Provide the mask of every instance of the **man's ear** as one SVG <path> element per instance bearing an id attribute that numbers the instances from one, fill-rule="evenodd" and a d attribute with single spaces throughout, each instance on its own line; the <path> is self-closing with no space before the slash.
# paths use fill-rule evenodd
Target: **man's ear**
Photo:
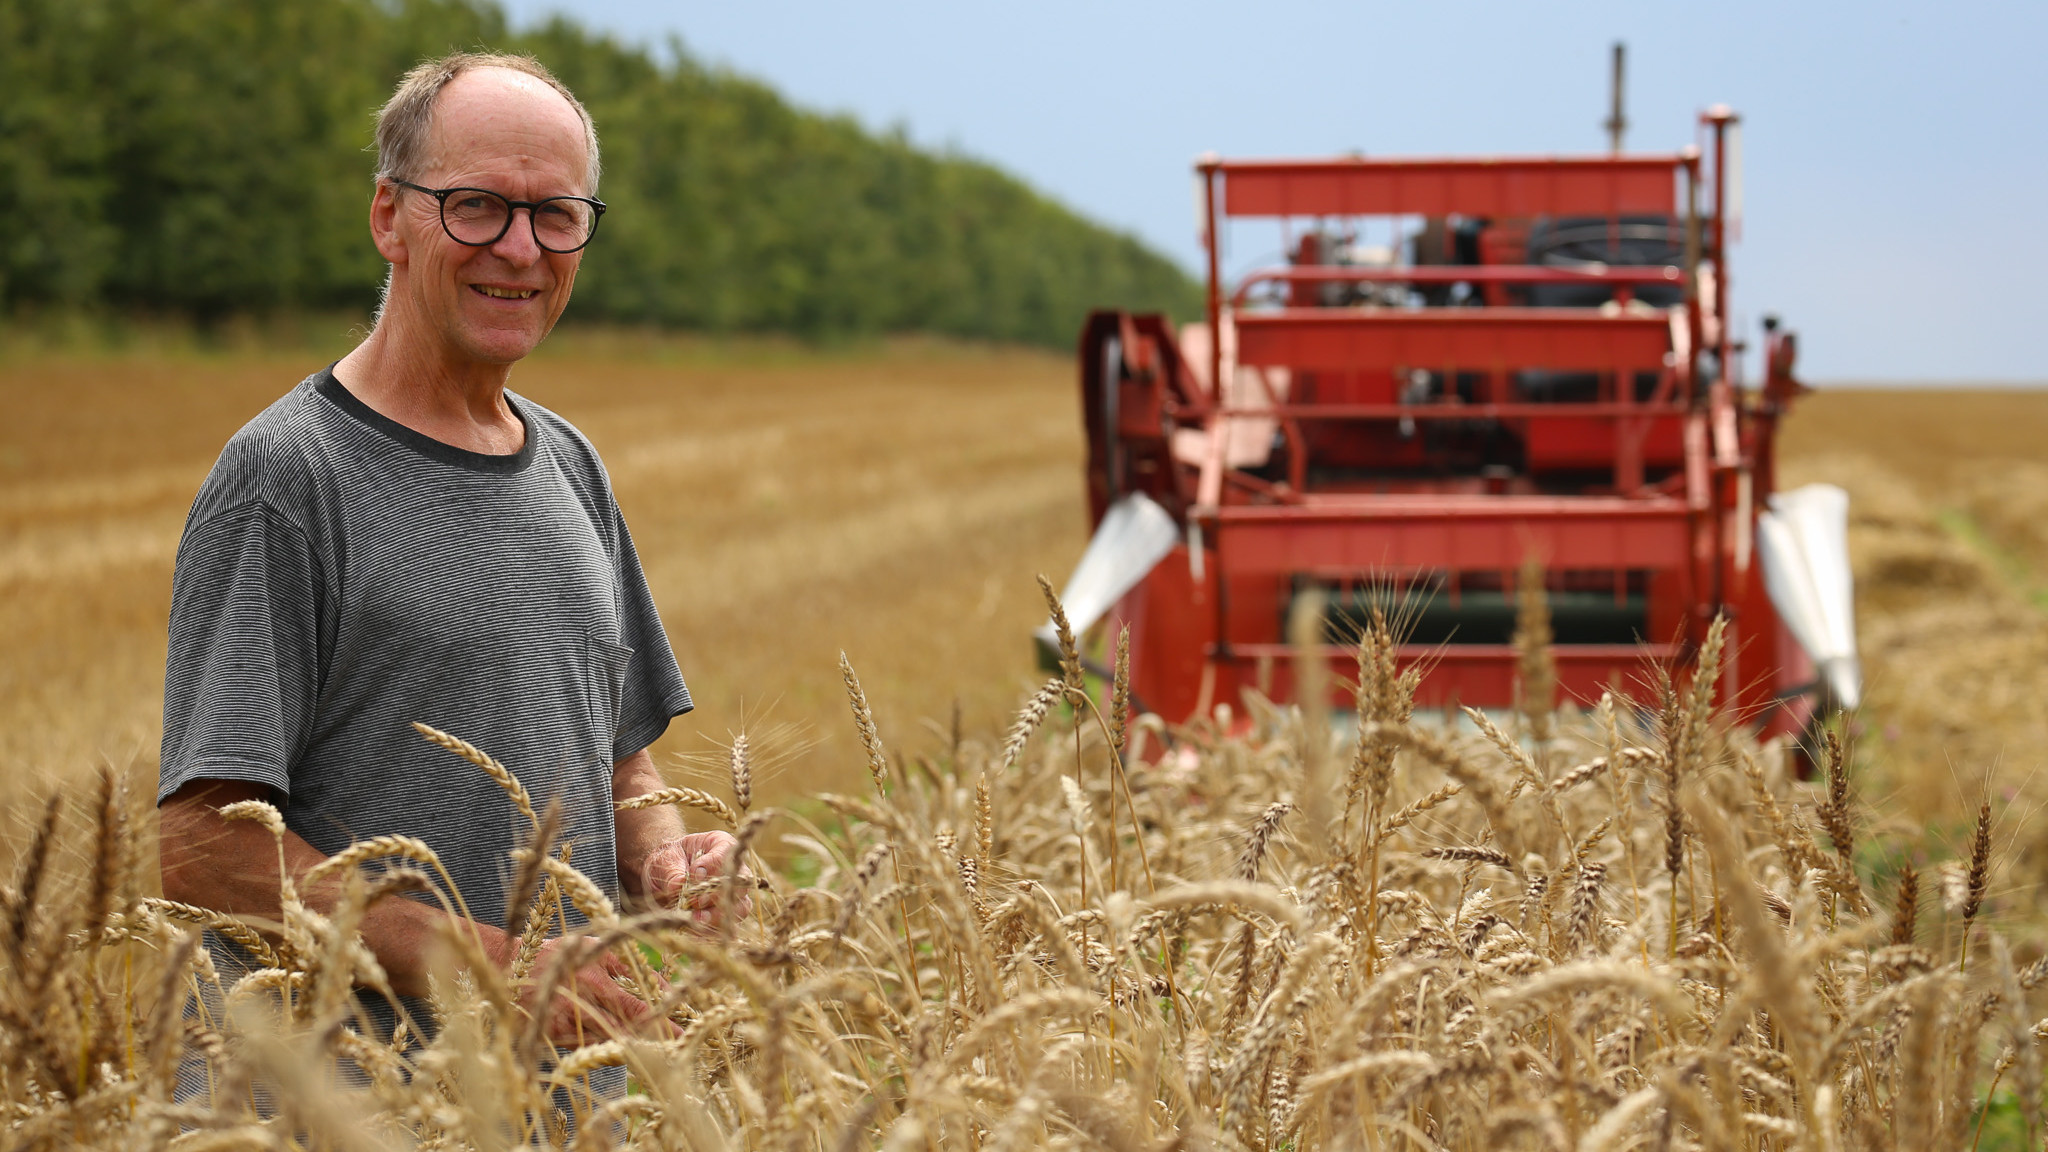
<path id="1" fill-rule="evenodd" d="M 408 252 L 405 237 L 400 227 L 399 208 L 396 197 L 397 189 L 394 185 L 379 181 L 375 187 L 369 213 L 370 228 L 375 246 L 386 261 L 395 267 L 404 266 Z"/>

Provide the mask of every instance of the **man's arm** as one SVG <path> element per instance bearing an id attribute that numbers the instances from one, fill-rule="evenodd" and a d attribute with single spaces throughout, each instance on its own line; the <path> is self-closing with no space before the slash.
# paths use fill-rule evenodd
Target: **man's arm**
<path id="1" fill-rule="evenodd" d="M 271 800 L 268 786 L 240 781 L 195 780 L 164 800 L 160 807 L 160 856 L 164 895 L 169 899 L 235 915 L 273 921 L 282 920 L 278 843 L 267 828 L 254 822 L 223 819 L 218 809 L 241 800 Z M 518 943 L 495 926 L 456 919 L 439 908 L 408 899 L 384 899 L 367 909 L 358 931 L 400 996 L 426 996 L 435 934 L 451 926 L 474 933 L 487 958 L 509 969 Z M 579 969 L 573 991 L 582 1008 L 561 996 L 551 1005 L 547 1033 L 557 1044 L 570 1045 L 631 1032 L 651 1014 L 649 1007 L 624 991 L 610 976 L 627 972 L 624 962 L 608 955 Z M 343 898 L 343 880 L 336 875 L 309 887 L 303 878 L 328 857 L 293 832 L 283 837 L 284 868 L 292 875 L 302 901 L 313 910 L 330 914 Z M 535 969 L 544 969 L 549 958 L 544 952 Z"/>
<path id="2" fill-rule="evenodd" d="M 679 813 L 669 804 L 616 813 L 617 867 L 623 889 L 630 896 L 662 906 L 674 905 L 683 891 L 692 883 L 721 877 L 737 842 L 731 834 L 719 830 L 688 834 Z M 616 803 L 666 788 L 649 752 L 644 749 L 615 763 L 612 792 Z M 693 903 L 700 921 L 714 926 L 725 912 L 714 899 Z M 743 895 L 736 902 L 735 915 L 745 916 L 750 903 Z"/>
<path id="3" fill-rule="evenodd" d="M 268 786 L 240 781 L 195 780 L 166 799 L 160 807 L 160 850 L 163 890 L 169 899 L 235 915 L 276 922 L 282 919 L 278 843 L 269 830 L 254 821 L 222 819 L 218 809 L 239 801 L 273 799 Z M 367 910 L 360 931 L 399 994 L 418 997 L 427 993 L 427 951 L 435 932 L 452 919 L 442 910 L 410 900 L 386 899 Z M 335 875 L 308 889 L 304 876 L 328 858 L 294 832 L 283 837 L 283 861 L 306 905 L 327 914 L 339 904 L 342 880 Z M 503 932 L 472 923 L 490 956 L 502 951 Z"/>

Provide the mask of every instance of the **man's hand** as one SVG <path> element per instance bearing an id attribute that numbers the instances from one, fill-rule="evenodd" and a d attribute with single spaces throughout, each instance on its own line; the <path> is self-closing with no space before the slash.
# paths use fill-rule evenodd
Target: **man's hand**
<path id="1" fill-rule="evenodd" d="M 738 845 L 733 835 L 718 830 L 682 835 L 657 847 L 647 858 L 643 876 L 643 890 L 658 904 L 665 907 L 678 906 L 692 885 L 722 879 Z M 727 915 L 742 919 L 750 913 L 751 874 L 742 866 L 732 908 L 722 908 L 719 891 L 701 892 L 689 898 L 685 905 L 697 924 L 707 929 L 717 929 Z"/>
<path id="2" fill-rule="evenodd" d="M 560 980 L 548 1005 L 544 1026 L 546 1038 L 558 1048 L 573 1048 L 634 1035 L 666 1036 L 678 1031 L 672 1023 L 656 1020 L 652 1008 L 617 983 L 615 978 L 631 976 L 630 966 L 612 951 L 591 958 L 570 977 Z M 541 975 L 549 971 L 564 947 L 587 947 L 590 937 L 560 937 L 547 940 L 539 949 L 533 968 L 536 979 L 516 990 L 522 1006 L 532 1013 Z"/>
<path id="3" fill-rule="evenodd" d="M 686 833 L 680 816 L 671 805 L 619 811 L 616 816 L 618 874 L 628 894 L 667 909 L 682 905 L 700 930 L 714 931 L 730 917 L 743 918 L 750 912 L 751 875 L 742 867 L 732 908 L 721 907 L 720 891 L 709 884 L 721 880 L 739 845 L 733 835 L 719 831 Z M 665 786 L 650 754 L 644 749 L 614 764 L 613 791 L 616 802 L 660 790 Z"/>

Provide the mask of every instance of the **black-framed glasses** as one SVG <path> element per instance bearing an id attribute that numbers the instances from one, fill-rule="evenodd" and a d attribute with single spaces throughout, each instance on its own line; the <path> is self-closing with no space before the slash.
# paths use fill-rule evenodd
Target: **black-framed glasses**
<path id="1" fill-rule="evenodd" d="M 485 189 L 462 187 L 435 189 L 394 178 L 394 185 L 431 195 L 438 201 L 441 224 L 451 239 L 468 246 L 481 247 L 496 243 L 509 229 L 514 211 L 527 208 L 534 240 L 542 249 L 557 253 L 572 253 L 588 245 L 607 206 L 603 202 L 589 197 L 560 196 L 534 201 L 517 201 Z"/>

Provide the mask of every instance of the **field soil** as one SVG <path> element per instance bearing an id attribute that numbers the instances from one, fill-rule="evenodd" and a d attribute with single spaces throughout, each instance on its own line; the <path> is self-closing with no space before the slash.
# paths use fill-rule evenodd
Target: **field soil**
<path id="1" fill-rule="evenodd" d="M 912 757 L 944 746 L 956 699 L 970 731 L 1000 726 L 1033 679 L 1027 633 L 1043 617 L 1034 574 L 1062 581 L 1085 543 L 1081 440 L 1068 358 L 1048 352 L 904 341 L 839 350 L 569 331 L 514 373 L 514 388 L 576 421 L 602 451 L 698 706 L 655 749 L 678 783 L 718 765 L 721 745 L 744 728 L 775 767 L 762 780 L 768 798 L 848 786 L 859 767 L 836 661 L 843 650 L 860 672 L 890 748 Z M 109 761 L 153 782 L 171 565 L 188 501 L 227 436 L 295 382 L 345 349 L 338 332 L 327 342 L 206 349 L 186 342 L 97 352 L 0 350 L 0 706 L 0 756 L 17 775 L 67 777 Z M 1965 819 L 1988 779 L 2028 812 L 2048 737 L 2048 393 L 1831 389 L 1806 399 L 1784 436 L 1784 484 L 1829 480 L 1849 489 L 1868 703 L 1856 727 L 1874 798 L 1937 822 Z"/>

